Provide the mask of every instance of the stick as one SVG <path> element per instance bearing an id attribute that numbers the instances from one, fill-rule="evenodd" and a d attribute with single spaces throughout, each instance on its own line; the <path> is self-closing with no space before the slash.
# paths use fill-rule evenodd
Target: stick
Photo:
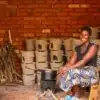
<path id="1" fill-rule="evenodd" d="M 48 91 L 44 91 L 40 96 L 41 97 L 43 97 L 46 93 Z"/>
<path id="2" fill-rule="evenodd" d="M 11 34 L 10 30 L 8 30 L 9 38 L 9 42 L 12 44 Z"/>
<path id="3" fill-rule="evenodd" d="M 54 99 L 54 100 L 58 100 L 58 99 L 49 89 L 48 91 L 52 96 Z"/>

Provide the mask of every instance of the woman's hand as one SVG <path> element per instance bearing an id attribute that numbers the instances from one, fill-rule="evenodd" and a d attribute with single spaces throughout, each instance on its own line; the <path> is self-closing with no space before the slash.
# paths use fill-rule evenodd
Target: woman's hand
<path id="1" fill-rule="evenodd" d="M 58 72 L 62 77 L 69 69 L 68 67 L 64 66 L 65 67 L 61 67 Z"/>

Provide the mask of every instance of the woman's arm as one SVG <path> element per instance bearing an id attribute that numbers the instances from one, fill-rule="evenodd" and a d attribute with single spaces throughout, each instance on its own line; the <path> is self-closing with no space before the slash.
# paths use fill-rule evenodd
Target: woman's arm
<path id="1" fill-rule="evenodd" d="M 58 70 L 58 72 L 60 75 L 64 75 L 64 74 L 70 67 L 71 65 L 72 67 L 73 63 L 74 65 L 77 59 L 77 53 L 75 51 L 72 55 L 71 59 L 69 59 L 71 60 L 67 62 L 69 63 L 67 63 L 62 67 Z"/>
<path id="2" fill-rule="evenodd" d="M 72 67 L 70 68 L 82 67 L 90 60 L 94 57 L 98 50 L 98 49 L 97 45 L 92 45 L 88 51 L 83 58 L 83 59 L 79 61 L 75 64 L 69 67 Z"/>
<path id="3" fill-rule="evenodd" d="M 74 52 L 73 53 L 70 60 L 68 62 L 65 66 L 68 66 L 66 67 L 71 66 L 76 63 L 77 58 L 77 54 L 78 53 Z"/>

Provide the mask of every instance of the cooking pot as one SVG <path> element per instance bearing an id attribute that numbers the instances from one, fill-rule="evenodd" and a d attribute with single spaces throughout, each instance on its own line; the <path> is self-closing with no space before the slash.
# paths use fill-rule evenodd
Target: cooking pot
<path id="1" fill-rule="evenodd" d="M 57 71 L 55 70 L 48 69 L 46 70 L 42 70 L 41 73 L 41 80 L 44 81 L 44 80 L 55 81 L 56 79 Z"/>

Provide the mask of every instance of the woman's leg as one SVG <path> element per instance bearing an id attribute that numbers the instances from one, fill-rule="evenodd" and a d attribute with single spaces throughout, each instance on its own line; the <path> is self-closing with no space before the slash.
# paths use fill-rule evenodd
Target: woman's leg
<path id="1" fill-rule="evenodd" d="M 58 86 L 60 81 L 60 77 L 59 73 L 56 77 L 56 86 Z"/>
<path id="2" fill-rule="evenodd" d="M 79 85 L 75 85 L 73 88 L 74 95 L 77 97 L 80 97 L 81 93 L 80 95 L 80 89 Z"/>
<path id="3" fill-rule="evenodd" d="M 72 89 L 66 92 L 65 90 L 63 97 L 67 95 L 74 96 L 74 89 L 72 87 Z M 60 77 L 62 77 L 58 74 L 56 78 L 56 85 L 57 87 L 60 83 Z"/>
<path id="4" fill-rule="evenodd" d="M 79 98 L 85 94 L 85 91 L 86 89 L 79 86 L 80 85 L 76 85 L 73 87 L 74 95 Z"/>
<path id="5" fill-rule="evenodd" d="M 81 93 L 80 88 L 78 85 L 83 86 L 81 87 L 86 87 L 92 84 L 97 82 L 97 76 L 95 72 L 96 72 L 95 68 L 91 66 L 86 66 L 82 68 L 77 68 L 69 70 L 64 77 L 62 77 L 58 80 L 60 80 L 60 88 L 65 91 L 66 91 L 67 94 L 71 95 L 71 92 L 74 96 L 74 94 L 79 93 L 80 94 Z M 84 92 L 84 91 L 85 90 L 81 89 L 83 91 L 82 95 Z M 80 98 L 80 95 L 79 96 Z"/>
<path id="6" fill-rule="evenodd" d="M 64 93 L 67 95 L 74 96 L 75 94 L 73 87 L 72 89 Z"/>
<path id="7" fill-rule="evenodd" d="M 63 75 L 65 76 L 59 78 L 60 82 L 60 86 L 62 90 L 64 90 L 67 95 L 74 96 L 75 94 L 75 92 L 79 92 L 79 86 L 75 84 L 79 84 L 79 83 L 78 79 L 79 81 L 78 77 L 80 73 L 79 74 L 79 70 L 74 69 L 76 70 L 72 69 L 74 70 L 70 70 L 65 74 L 67 75 Z M 75 91 L 76 89 L 77 86 L 77 91 Z"/>

